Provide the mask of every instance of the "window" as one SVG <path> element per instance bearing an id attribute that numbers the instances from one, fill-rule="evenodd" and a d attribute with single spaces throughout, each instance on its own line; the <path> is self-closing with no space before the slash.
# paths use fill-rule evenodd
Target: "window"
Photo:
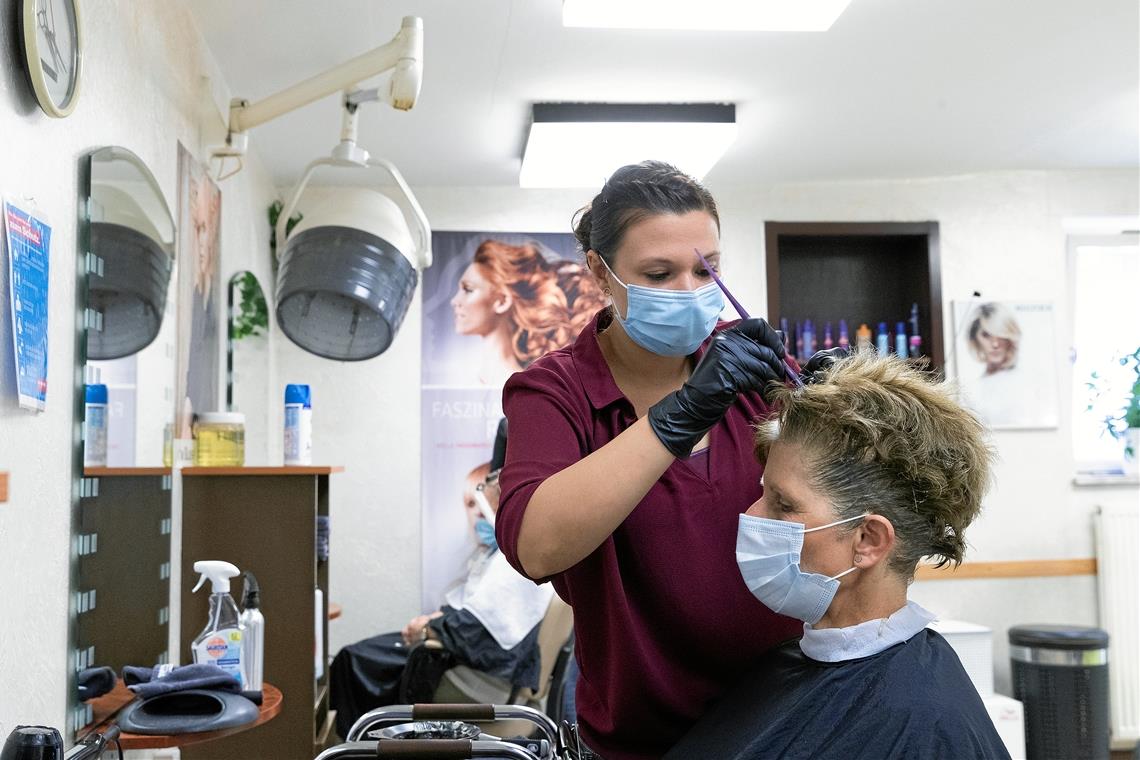
<path id="1" fill-rule="evenodd" d="M 1074 457 L 1079 474 L 1122 475 L 1124 441 L 1113 437 L 1106 429 L 1105 417 L 1120 415 L 1127 404 L 1136 375 L 1131 363 L 1121 364 L 1121 360 L 1140 349 L 1140 235 L 1128 233 L 1104 237 L 1070 238 L 1070 268 L 1073 291 L 1073 359 L 1072 408 Z"/>

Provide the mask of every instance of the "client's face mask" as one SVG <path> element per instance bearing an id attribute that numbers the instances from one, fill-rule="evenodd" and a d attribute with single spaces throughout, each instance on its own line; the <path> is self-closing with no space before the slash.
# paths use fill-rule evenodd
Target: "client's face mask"
<path id="1" fill-rule="evenodd" d="M 753 595 L 773 611 L 796 618 L 813 625 L 822 618 L 839 588 L 839 578 L 858 568 L 854 567 L 833 577 L 802 571 L 799 564 L 805 533 L 822 530 L 844 523 L 866 518 L 862 515 L 805 530 L 805 524 L 757 517 L 741 513 L 739 520 L 737 543 L 737 562 L 746 584 Z"/>
<path id="2" fill-rule="evenodd" d="M 616 282 L 627 291 L 626 317 L 622 318 L 616 306 L 613 310 L 616 318 L 633 341 L 650 352 L 665 356 L 686 356 L 693 353 L 712 333 L 724 305 L 722 294 L 714 281 L 693 291 L 681 291 L 627 284 L 621 281 L 602 257 L 602 262 Z"/>
<path id="3" fill-rule="evenodd" d="M 492 549 L 497 549 L 497 544 L 494 527 L 486 518 L 480 517 L 475 520 L 474 528 L 478 543 Z"/>

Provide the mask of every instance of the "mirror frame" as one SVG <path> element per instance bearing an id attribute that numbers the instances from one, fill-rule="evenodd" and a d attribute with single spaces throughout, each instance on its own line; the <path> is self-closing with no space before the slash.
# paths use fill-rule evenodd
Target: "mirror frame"
<path id="1" fill-rule="evenodd" d="M 72 398 L 72 439 L 68 586 L 68 625 L 66 658 L 67 668 L 65 704 L 66 726 L 60 731 L 68 743 L 73 743 L 91 720 L 90 705 L 78 702 L 77 677 L 80 670 L 78 597 L 80 577 L 79 548 L 76 538 L 82 525 L 82 499 L 93 494 L 94 482 L 85 476 L 84 457 L 85 388 L 87 377 L 87 334 L 89 327 L 97 322 L 99 316 L 89 308 L 89 277 L 101 269 L 101 262 L 91 251 L 91 200 L 93 167 L 95 161 L 103 157 L 128 161 L 134 165 L 163 205 L 172 231 L 171 270 L 173 277 L 177 264 L 177 224 L 167 198 L 150 169 L 137 154 L 120 146 L 105 146 L 87 151 L 79 157 L 77 173 L 75 283 L 75 320 Z"/>

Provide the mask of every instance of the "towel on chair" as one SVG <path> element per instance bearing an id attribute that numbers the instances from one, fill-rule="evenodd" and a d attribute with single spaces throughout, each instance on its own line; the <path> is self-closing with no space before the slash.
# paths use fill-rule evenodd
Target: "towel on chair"
<path id="1" fill-rule="evenodd" d="M 175 667 L 168 665 L 157 665 L 153 667 L 124 666 L 122 675 L 125 683 L 138 697 L 147 698 L 166 693 L 191 689 L 204 689 L 240 693 L 241 685 L 231 674 L 213 664 L 200 663 Z"/>

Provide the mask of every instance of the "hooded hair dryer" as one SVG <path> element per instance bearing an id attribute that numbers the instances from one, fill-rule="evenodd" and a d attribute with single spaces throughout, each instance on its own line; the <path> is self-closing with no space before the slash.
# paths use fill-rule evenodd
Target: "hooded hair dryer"
<path id="1" fill-rule="evenodd" d="M 344 361 L 359 361 L 377 356 L 389 347 L 408 310 L 421 270 L 431 265 L 431 237 L 427 219 L 404 179 L 390 162 L 373 157 L 357 144 L 357 121 L 360 104 L 380 100 L 401 111 L 413 108 L 423 80 L 423 22 L 417 17 L 405 17 L 396 36 L 388 43 L 254 104 L 238 98 L 231 103 L 229 136 L 225 147 L 214 150 L 214 156 L 240 156 L 245 150 L 248 129 L 336 91 L 344 89 L 342 137 L 330 156 L 310 162 L 281 212 L 275 230 L 279 260 L 275 313 L 280 329 L 300 347 L 321 357 Z M 287 235 L 287 225 L 312 174 L 319 166 L 384 169 L 394 181 L 407 213 L 396 202 L 376 190 L 340 187 L 305 210 L 303 221 Z M 356 89 L 357 83 L 391 69 L 387 89 Z"/>

